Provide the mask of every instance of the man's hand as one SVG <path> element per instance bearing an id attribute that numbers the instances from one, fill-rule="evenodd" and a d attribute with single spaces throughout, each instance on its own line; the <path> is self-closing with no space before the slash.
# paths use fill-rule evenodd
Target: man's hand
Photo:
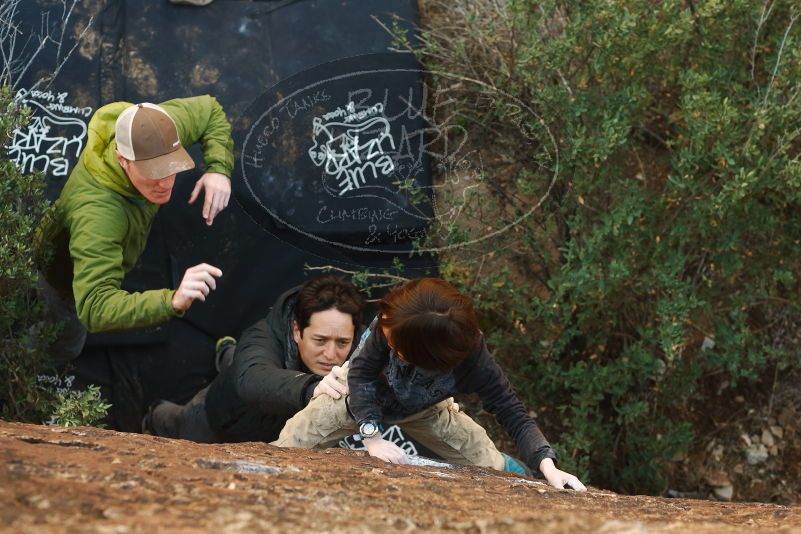
<path id="1" fill-rule="evenodd" d="M 215 277 L 222 277 L 222 271 L 215 267 L 204 263 L 187 269 L 179 287 L 172 296 L 172 305 L 175 310 L 180 311 L 185 311 L 189 309 L 196 298 L 204 302 L 210 291 L 216 289 L 216 282 Z"/>
<path id="2" fill-rule="evenodd" d="M 453 397 L 447 399 L 448 405 L 447 404 L 447 409 L 454 414 L 459 412 L 460 411 L 460 407 L 458 403 L 454 402 Z"/>
<path id="3" fill-rule="evenodd" d="M 576 476 L 560 470 L 556 467 L 551 458 L 545 458 L 540 462 L 539 469 L 545 477 L 548 483 L 555 488 L 564 489 L 567 487 L 579 491 L 586 491 L 586 487 L 582 484 Z"/>
<path id="4" fill-rule="evenodd" d="M 340 399 L 343 395 L 347 395 L 349 391 L 347 386 L 339 381 L 343 377 L 345 366 L 334 366 L 328 374 L 318 383 L 313 392 L 312 399 L 324 394 L 336 399 Z"/>
<path id="5" fill-rule="evenodd" d="M 190 196 L 189 203 L 194 203 L 201 191 L 204 190 L 204 202 L 202 215 L 208 225 L 212 224 L 214 219 L 228 204 L 231 192 L 231 183 L 229 178 L 222 174 L 211 172 L 207 172 L 198 180 Z"/>
<path id="6" fill-rule="evenodd" d="M 403 449 L 391 442 L 386 440 L 379 436 L 375 436 L 367 439 L 362 439 L 369 454 L 369 455 L 380 459 L 386 462 L 396 464 L 403 464 L 407 463 L 406 453 Z"/>

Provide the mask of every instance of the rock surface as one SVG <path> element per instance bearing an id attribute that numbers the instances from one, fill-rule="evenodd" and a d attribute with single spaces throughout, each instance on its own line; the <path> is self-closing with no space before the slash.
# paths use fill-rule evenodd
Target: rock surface
<path id="1" fill-rule="evenodd" d="M 747 528 L 757 531 L 801 532 L 801 508 L 775 505 L 731 503 L 619 495 L 591 488 L 586 494 L 550 488 L 538 481 L 478 468 L 451 468 L 388 465 L 358 452 L 335 449 L 322 452 L 281 449 L 258 443 L 210 445 L 88 428 L 59 428 L 0 422 L 0 530 L 11 532 L 156 532 L 160 531 L 289 532 L 502 532 L 734 532 Z"/>

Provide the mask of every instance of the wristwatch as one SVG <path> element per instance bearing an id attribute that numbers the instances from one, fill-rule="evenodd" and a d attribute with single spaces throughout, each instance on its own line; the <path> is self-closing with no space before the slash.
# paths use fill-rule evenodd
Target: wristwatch
<path id="1" fill-rule="evenodd" d="M 378 423 L 373 421 L 366 421 L 361 423 L 359 427 L 359 433 L 363 439 L 368 439 L 380 435 L 380 431 Z"/>

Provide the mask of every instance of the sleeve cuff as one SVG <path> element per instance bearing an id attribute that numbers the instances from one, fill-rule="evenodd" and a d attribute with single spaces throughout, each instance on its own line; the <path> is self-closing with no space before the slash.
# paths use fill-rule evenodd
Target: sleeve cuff
<path id="1" fill-rule="evenodd" d="M 205 172 L 212 172 L 222 174 L 231 179 L 232 169 L 229 168 L 223 165 L 217 164 L 212 164 L 206 167 Z"/>
<path id="2" fill-rule="evenodd" d="M 528 466 L 536 473 L 542 474 L 539 470 L 539 466 L 542 461 L 546 458 L 551 458 L 556 464 L 557 458 L 555 451 L 549 446 L 544 446 L 536 451 L 532 464 Z"/>
<path id="3" fill-rule="evenodd" d="M 172 305 L 172 300 L 176 290 L 166 290 L 164 293 L 164 305 L 169 317 L 176 317 L 180 318 L 184 316 L 185 312 L 182 310 L 176 310 Z"/>

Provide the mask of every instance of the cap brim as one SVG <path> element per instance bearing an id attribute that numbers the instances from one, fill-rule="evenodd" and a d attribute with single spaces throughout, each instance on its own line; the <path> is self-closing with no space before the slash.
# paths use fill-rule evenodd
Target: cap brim
<path id="1" fill-rule="evenodd" d="M 194 168 L 195 164 L 193 160 L 181 145 L 179 148 L 167 154 L 146 160 L 136 160 L 135 165 L 138 171 L 146 178 L 157 180 Z"/>

